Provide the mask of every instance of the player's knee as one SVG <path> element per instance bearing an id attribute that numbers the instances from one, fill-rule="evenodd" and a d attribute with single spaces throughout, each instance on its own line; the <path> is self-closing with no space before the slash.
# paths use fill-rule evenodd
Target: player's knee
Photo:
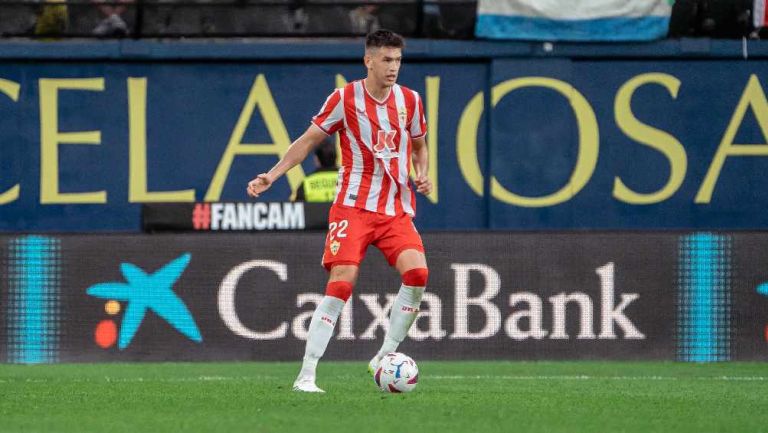
<path id="1" fill-rule="evenodd" d="M 342 281 L 332 281 L 327 284 L 325 295 L 335 297 L 342 300 L 346 302 L 352 294 L 353 286 L 352 282 Z"/>
<path id="2" fill-rule="evenodd" d="M 429 273 L 427 268 L 414 268 L 402 274 L 402 281 L 404 285 L 416 287 L 424 287 L 427 285 L 428 277 Z"/>
<path id="3" fill-rule="evenodd" d="M 331 268 L 329 274 L 329 281 L 346 281 L 351 283 L 354 285 L 357 279 L 358 273 L 358 268 L 356 265 L 338 264 L 334 264 Z"/>

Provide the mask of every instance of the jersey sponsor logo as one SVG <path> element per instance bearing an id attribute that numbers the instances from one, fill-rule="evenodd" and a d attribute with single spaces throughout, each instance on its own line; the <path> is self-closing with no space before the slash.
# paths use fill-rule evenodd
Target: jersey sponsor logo
<path id="1" fill-rule="evenodd" d="M 268 203 L 257 202 L 255 203 L 224 203 L 196 204 L 193 211 L 193 226 L 195 230 L 228 231 L 251 230 L 299 230 L 305 228 L 305 215 L 303 203 L 299 202 L 272 202 Z M 201 210 L 204 205 L 205 211 Z"/>
<path id="2" fill-rule="evenodd" d="M 394 141 L 395 135 L 395 131 L 389 131 L 379 130 L 377 136 L 377 142 L 373 147 L 374 151 L 379 152 L 385 151 L 385 149 L 392 150 L 392 151 L 396 150 L 396 146 Z"/>
<path id="3" fill-rule="evenodd" d="M 395 137 L 395 131 L 389 131 L 379 130 L 377 136 L 377 142 L 374 144 L 373 149 L 375 151 L 374 156 L 387 162 L 390 160 L 399 156 L 397 152 L 394 139 Z"/>

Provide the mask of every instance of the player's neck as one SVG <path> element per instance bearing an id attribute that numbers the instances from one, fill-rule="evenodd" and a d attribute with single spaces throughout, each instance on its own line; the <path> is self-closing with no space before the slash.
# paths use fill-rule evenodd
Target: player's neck
<path id="1" fill-rule="evenodd" d="M 363 80 L 366 89 L 370 96 L 380 102 L 384 101 L 389 95 L 391 88 L 390 86 L 382 85 L 377 83 L 369 77 L 368 77 Z"/>

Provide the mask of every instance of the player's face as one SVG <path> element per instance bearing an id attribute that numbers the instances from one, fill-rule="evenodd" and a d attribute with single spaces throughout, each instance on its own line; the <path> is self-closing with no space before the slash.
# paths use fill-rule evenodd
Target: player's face
<path id="1" fill-rule="evenodd" d="M 396 82 L 401 64 L 402 58 L 402 52 L 401 48 L 385 47 L 370 49 L 365 57 L 365 62 L 368 69 L 368 76 L 376 81 L 378 84 L 389 87 L 393 86 Z"/>

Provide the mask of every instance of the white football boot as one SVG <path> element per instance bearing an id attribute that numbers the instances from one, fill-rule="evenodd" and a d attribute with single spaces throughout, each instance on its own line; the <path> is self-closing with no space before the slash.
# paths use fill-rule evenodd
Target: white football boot
<path id="1" fill-rule="evenodd" d="M 300 377 L 296 379 L 293 385 L 293 391 L 299 392 L 314 393 L 325 393 L 325 391 L 319 388 L 315 383 L 314 378 L 308 377 Z"/>

